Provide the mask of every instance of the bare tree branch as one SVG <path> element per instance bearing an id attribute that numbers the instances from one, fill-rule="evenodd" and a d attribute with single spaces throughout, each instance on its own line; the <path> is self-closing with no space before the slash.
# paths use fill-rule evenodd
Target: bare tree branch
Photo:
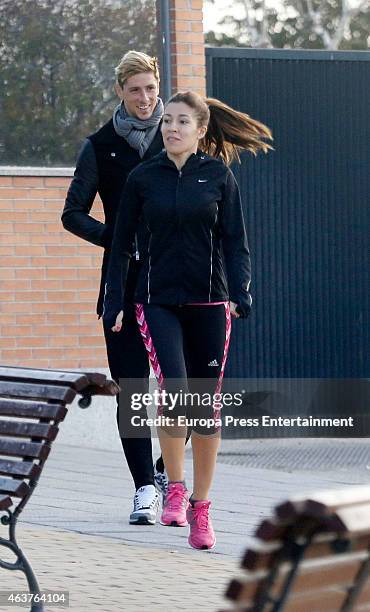
<path id="1" fill-rule="evenodd" d="M 342 0 L 342 13 L 339 21 L 338 26 L 332 40 L 332 48 L 337 50 L 350 24 L 353 19 L 361 10 L 367 3 L 367 0 L 361 0 L 357 7 L 350 7 L 347 0 Z"/>
<path id="2" fill-rule="evenodd" d="M 333 36 L 332 37 L 323 24 L 323 14 L 321 4 L 318 10 L 315 11 L 313 7 L 312 0 L 307 0 L 307 8 L 308 14 L 312 22 L 313 31 L 322 38 L 325 48 L 334 50 L 338 49 L 340 44 L 344 37 L 349 27 L 351 22 L 368 2 L 368 0 L 361 0 L 356 7 L 350 6 L 348 0 L 342 0 L 341 11 L 339 21 Z"/>
<path id="3" fill-rule="evenodd" d="M 326 48 L 329 49 L 333 48 L 332 46 L 333 42 L 331 37 L 328 31 L 324 27 L 322 23 L 322 12 L 319 10 L 315 11 L 313 7 L 312 0 L 307 0 L 307 7 L 309 16 L 312 22 L 313 31 L 319 36 L 321 37 Z"/>
<path id="4" fill-rule="evenodd" d="M 245 12 L 245 19 L 243 20 L 243 24 L 250 42 L 253 47 L 272 47 L 271 41 L 268 35 L 268 26 L 266 5 L 264 0 L 263 0 L 261 8 L 263 13 L 263 18 L 261 24 L 257 20 L 255 14 L 255 9 L 251 1 L 252 0 L 241 0 L 241 4 L 243 5 Z"/>

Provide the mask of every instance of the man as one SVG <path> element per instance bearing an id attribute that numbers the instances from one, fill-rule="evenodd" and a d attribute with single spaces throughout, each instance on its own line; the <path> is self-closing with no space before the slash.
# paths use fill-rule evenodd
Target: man
<path id="1" fill-rule="evenodd" d="M 102 317 L 105 280 L 118 205 L 128 175 L 135 166 L 159 153 L 163 147 L 160 125 L 163 113 L 163 105 L 159 96 L 159 73 L 156 59 L 135 51 L 128 51 L 115 69 L 116 79 L 115 90 L 121 102 L 116 108 L 111 119 L 94 134 L 86 138 L 79 155 L 75 172 L 67 196 L 62 216 L 64 229 L 104 249 L 100 289 L 97 306 L 97 316 Z M 138 433 L 131 425 L 131 393 L 144 393 L 148 390 L 149 368 L 147 355 L 136 323 L 133 302 L 133 296 L 140 265 L 140 254 L 137 242 L 130 262 L 129 279 L 125 296 L 125 323 L 121 332 L 117 334 L 104 327 L 104 332 L 109 366 L 112 376 L 122 387 L 118 403 L 117 418 L 124 453 L 135 484 L 134 507 L 129 519 L 131 524 L 154 524 L 159 505 L 159 497 L 155 485 L 165 496 L 167 484 L 167 479 L 161 456 L 153 468 L 150 428 L 143 426 Z M 105 215 L 105 223 L 100 222 L 89 215 L 95 197 L 98 192 L 102 201 Z"/>

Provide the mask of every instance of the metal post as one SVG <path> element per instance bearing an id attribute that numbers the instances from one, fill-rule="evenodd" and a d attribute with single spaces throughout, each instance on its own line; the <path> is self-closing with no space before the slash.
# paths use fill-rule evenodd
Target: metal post
<path id="1" fill-rule="evenodd" d="M 158 0 L 159 14 L 160 42 L 161 48 L 160 47 L 161 65 L 161 94 L 165 101 L 171 96 L 172 92 L 171 52 L 170 21 L 170 15 L 169 0 Z"/>

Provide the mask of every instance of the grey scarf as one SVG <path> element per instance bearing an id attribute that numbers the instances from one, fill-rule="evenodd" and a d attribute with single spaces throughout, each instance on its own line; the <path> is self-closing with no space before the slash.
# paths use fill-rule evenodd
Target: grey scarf
<path id="1" fill-rule="evenodd" d="M 116 107 L 113 114 L 113 123 L 116 133 L 126 139 L 130 146 L 137 150 L 142 159 L 156 134 L 158 126 L 163 116 L 164 108 L 162 100 L 158 96 L 158 101 L 151 117 L 142 121 L 136 117 L 128 115 L 123 102 Z"/>

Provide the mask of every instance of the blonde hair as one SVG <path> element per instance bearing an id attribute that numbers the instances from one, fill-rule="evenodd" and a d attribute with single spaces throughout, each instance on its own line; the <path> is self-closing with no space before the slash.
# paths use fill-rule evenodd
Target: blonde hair
<path id="1" fill-rule="evenodd" d="M 240 153 L 244 150 L 250 151 L 255 156 L 260 149 L 265 153 L 274 148 L 268 143 L 264 142 L 263 137 L 272 140 L 271 131 L 266 125 L 252 118 L 248 114 L 237 111 L 219 100 L 212 98 L 205 98 L 192 91 L 175 93 L 165 104 L 181 102 L 186 104 L 195 111 L 199 128 L 207 125 L 207 132 L 199 144 L 200 148 L 206 153 L 215 157 L 221 157 L 228 166 L 234 160 L 240 161 Z"/>
<path id="2" fill-rule="evenodd" d="M 122 89 L 123 88 L 125 81 L 130 77 L 143 72 L 152 72 L 158 84 L 160 80 L 157 57 L 151 57 L 144 53 L 131 50 L 124 55 L 115 69 L 116 80 Z"/>

